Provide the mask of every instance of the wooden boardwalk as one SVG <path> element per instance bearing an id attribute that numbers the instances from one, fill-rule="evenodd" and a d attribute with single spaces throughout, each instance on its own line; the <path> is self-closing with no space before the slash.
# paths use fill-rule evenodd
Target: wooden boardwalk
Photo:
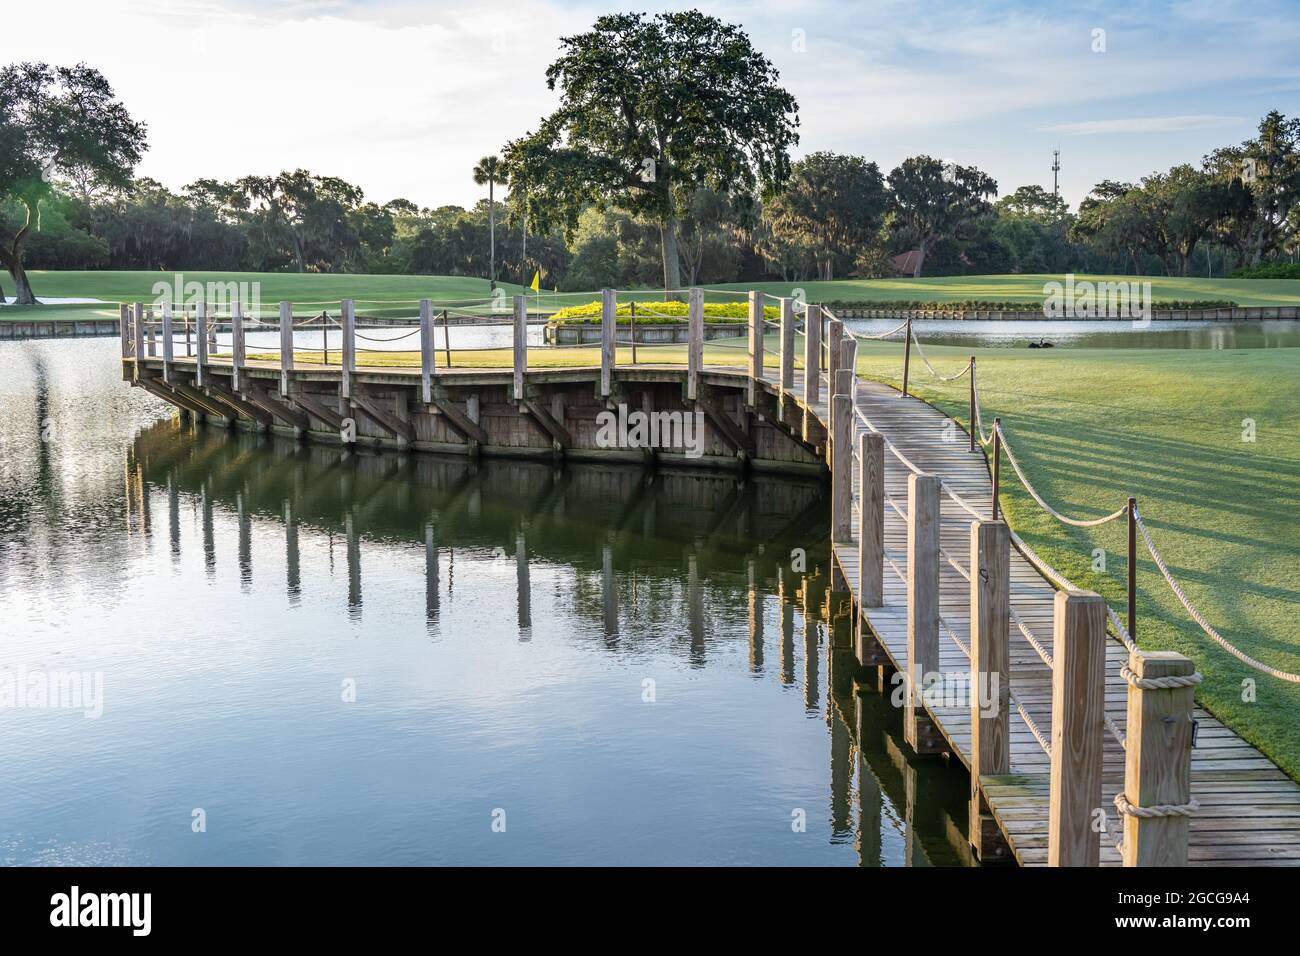
<path id="1" fill-rule="evenodd" d="M 1201 807 L 1190 820 L 1189 865 L 1300 865 L 1300 787 L 1264 756 L 1199 706 L 1193 714 L 1200 726 L 1191 758 L 1192 794 Z M 859 412 L 918 468 L 937 475 L 964 500 L 987 515 L 991 499 L 991 481 L 983 452 L 970 452 L 966 435 L 936 408 L 880 384 L 858 380 L 856 402 Z M 1026 866 L 1047 864 L 1049 758 L 1018 712 L 1011 712 L 1011 774 L 980 780 L 984 796 L 1017 861 Z M 866 619 L 898 671 L 907 667 L 906 554 L 907 469 L 895 455 L 886 452 L 884 482 L 886 492 L 884 606 L 865 609 Z M 943 556 L 940 561 L 940 667 L 943 672 L 969 673 L 970 585 L 961 572 Z M 1052 718 L 1052 677 L 1050 669 L 1013 622 L 1011 629 L 1011 683 L 1014 694 L 1049 741 Z M 1011 605 L 1045 650 L 1052 654 L 1054 588 L 1015 548 L 1011 549 Z M 968 571 L 972 516 L 946 494 L 941 496 L 941 549 Z M 1129 687 L 1119 673 L 1129 654 L 1119 640 L 1107 640 L 1105 710 L 1123 733 Z M 971 714 L 967 706 L 927 710 L 955 756 L 970 768 Z M 1120 825 L 1110 804 L 1124 780 L 1124 750 L 1109 731 L 1104 737 L 1103 796 L 1116 836 Z M 835 545 L 835 559 L 858 603 L 858 463 L 854 458 L 854 541 Z M 1122 861 L 1112 842 L 1101 837 L 1101 865 L 1118 866 Z M 809 409 L 825 422 L 829 420 L 826 377 L 822 376 L 821 400 Z M 853 443 L 867 426 L 856 417 Z M 796 394 L 803 395 L 801 373 L 796 373 Z"/>

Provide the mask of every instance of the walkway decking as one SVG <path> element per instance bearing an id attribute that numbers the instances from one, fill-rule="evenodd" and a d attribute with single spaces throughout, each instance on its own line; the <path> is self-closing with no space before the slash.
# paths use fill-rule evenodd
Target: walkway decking
<path id="1" fill-rule="evenodd" d="M 1190 823 L 1190 865 L 1300 865 L 1300 787 L 1265 757 L 1199 706 L 1194 713 L 1200 727 L 1191 759 L 1192 794 L 1201 807 Z M 875 382 L 857 381 L 857 409 L 917 467 L 938 475 L 966 501 L 984 511 L 991 500 L 991 482 L 983 453 L 970 451 L 964 432 L 956 431 L 959 441 L 943 441 L 945 431 L 954 434 L 946 416 L 933 407 Z M 1024 865 L 1047 864 L 1049 759 L 1018 712 L 1012 712 L 1011 775 L 982 779 L 985 797 L 1017 860 Z M 899 671 L 906 669 L 907 647 L 904 575 L 907 569 L 906 522 L 887 501 L 885 509 L 885 547 L 884 606 L 865 610 L 867 621 Z M 948 560 L 941 560 L 940 668 L 945 672 L 969 672 L 969 660 L 952 635 L 969 648 L 970 589 L 967 580 Z M 1052 671 L 1013 624 L 1011 631 L 1011 684 L 1015 694 L 1046 737 L 1051 739 Z M 1052 653 L 1053 588 L 1014 547 L 1011 560 L 1011 604 L 1039 642 Z M 969 563 L 971 515 L 944 494 L 941 498 L 941 548 L 966 569 Z M 969 767 L 971 744 L 970 711 L 964 707 L 927 710 L 957 758 Z M 1128 655 L 1119 640 L 1109 640 L 1107 656 L 1106 712 L 1124 730 L 1128 687 L 1119 672 Z M 1104 737 L 1104 807 L 1122 788 L 1125 752 L 1109 732 Z M 908 469 L 892 454 L 886 454 L 884 483 L 887 496 L 906 513 Z M 835 558 L 857 600 L 857 540 L 835 546 Z M 1120 866 L 1120 856 L 1111 842 L 1101 837 L 1101 865 Z M 823 375 L 822 400 L 810 409 L 826 422 L 828 388 Z M 853 527 L 856 535 L 858 485 L 855 460 Z M 854 442 L 866 427 L 856 419 Z M 1111 812 L 1112 827 L 1118 835 L 1119 823 Z"/>

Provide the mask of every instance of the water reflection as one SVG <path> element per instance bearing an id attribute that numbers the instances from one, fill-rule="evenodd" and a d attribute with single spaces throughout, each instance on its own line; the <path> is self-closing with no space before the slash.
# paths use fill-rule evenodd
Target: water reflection
<path id="1" fill-rule="evenodd" d="M 9 770 L 0 780 L 0 862 L 271 863 L 728 863 L 908 865 L 964 863 L 965 775 L 904 749 L 898 714 L 876 690 L 859 691 L 856 671 L 843 596 L 828 590 L 826 489 L 821 484 L 623 469 L 372 454 L 187 426 L 116 380 L 111 343 L 41 343 L 41 362 L 8 363 L 0 385 L 0 441 L 8 470 L 0 495 L 0 620 L 4 621 L 4 665 L 103 670 L 106 710 L 99 721 L 53 712 L 5 711 L 0 732 Z M 39 422 L 66 422 L 68 438 L 40 447 Z M 205 807 L 211 825 L 201 840 L 188 829 L 193 807 Z M 494 807 L 508 810 L 508 837 L 486 825 Z M 807 570 L 792 571 L 791 549 L 807 550 Z M 793 811 L 806 812 L 806 831 L 792 829 Z M 354 703 L 339 696 L 344 681 L 357 688 Z"/>

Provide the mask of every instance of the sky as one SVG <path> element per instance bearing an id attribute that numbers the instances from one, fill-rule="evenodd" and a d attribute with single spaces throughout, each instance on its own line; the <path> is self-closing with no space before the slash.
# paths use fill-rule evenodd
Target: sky
<path id="1" fill-rule="evenodd" d="M 743 27 L 799 102 L 800 140 L 795 156 L 823 149 L 864 155 L 887 172 L 907 156 L 922 153 L 986 170 L 1005 194 L 1026 183 L 1052 187 L 1052 150 L 1061 149 L 1060 193 L 1074 206 L 1102 178 L 1129 181 L 1250 137 L 1268 109 L 1300 114 L 1300 6 L 1292 0 L 1088 3 L 931 2 L 768 2 L 620 4 L 534 0 L 375 0 L 7 0 L 1 19 L 8 61 L 85 62 L 101 69 L 134 116 L 148 125 L 148 151 L 138 171 L 176 190 L 199 178 L 228 179 L 301 167 L 349 180 L 379 203 L 401 196 L 421 206 L 471 205 L 485 194 L 470 178 L 474 163 L 535 126 L 557 104 L 543 77 L 563 37 L 582 32 L 601 14 L 621 10 L 658 11 L 692 6 Z"/>

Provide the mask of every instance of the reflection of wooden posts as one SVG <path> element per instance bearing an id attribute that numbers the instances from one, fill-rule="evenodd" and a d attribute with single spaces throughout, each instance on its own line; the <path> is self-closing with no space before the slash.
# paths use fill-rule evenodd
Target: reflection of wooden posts
<path id="1" fill-rule="evenodd" d="M 241 386 L 241 373 L 245 364 L 245 347 L 242 305 L 237 301 L 232 304 L 232 388 L 237 392 Z"/>
<path id="2" fill-rule="evenodd" d="M 763 617 L 763 599 L 755 560 L 751 558 L 747 562 L 748 631 L 749 635 L 750 656 L 749 661 L 751 671 L 755 673 L 761 672 L 763 665 L 764 622 Z"/>
<path id="3" fill-rule="evenodd" d="M 805 307 L 804 330 L 805 334 L 804 351 L 804 400 L 806 405 L 812 406 L 817 403 L 820 395 L 821 339 L 822 306 L 810 304 Z"/>
<path id="4" fill-rule="evenodd" d="M 206 384 L 206 367 L 208 363 L 209 352 L 208 321 L 206 303 L 200 300 L 195 307 L 195 331 L 196 343 L 195 384 L 201 387 Z"/>
<path id="5" fill-rule="evenodd" d="M 779 573 L 778 590 L 780 605 L 780 631 L 779 635 L 780 671 L 780 683 L 786 687 L 794 683 L 794 590 L 791 573 L 782 568 Z"/>
<path id="6" fill-rule="evenodd" d="M 859 438 L 860 471 L 859 530 L 859 575 L 860 599 L 863 607 L 880 607 L 883 603 L 884 545 L 884 439 L 879 433 L 865 431 Z"/>
<path id="7" fill-rule="evenodd" d="M 237 530 L 237 560 L 240 573 L 241 590 L 247 592 L 251 585 L 252 577 L 251 542 L 251 516 L 247 508 L 245 500 L 245 492 L 241 490 L 236 492 Z"/>
<path id="8" fill-rule="evenodd" d="M 174 327 L 173 306 L 169 299 L 162 302 L 162 329 L 163 371 L 164 381 L 170 383 L 172 379 L 172 365 L 174 361 L 174 352 L 173 331 Z"/>
<path id="9" fill-rule="evenodd" d="M 340 353 L 341 357 L 340 394 L 342 398 L 349 399 L 353 397 L 353 379 L 356 369 L 356 322 L 354 300 L 349 299 L 341 301 L 341 336 Z"/>
<path id="10" fill-rule="evenodd" d="M 521 641 L 531 639 L 531 584 L 525 531 L 521 529 L 516 534 L 515 551 L 517 586 L 518 620 Z"/>
<path id="11" fill-rule="evenodd" d="M 617 578 L 615 572 L 613 550 L 608 542 L 602 548 L 602 603 L 604 634 L 607 639 L 617 636 L 619 629 L 619 602 Z"/>
<path id="12" fill-rule="evenodd" d="M 440 607 L 439 582 L 439 557 L 434 522 L 426 522 L 425 533 L 426 623 L 431 626 L 437 624 Z"/>
<path id="13" fill-rule="evenodd" d="M 688 363 L 687 399 L 694 402 L 700 395 L 699 381 L 703 366 L 703 346 L 704 342 L 703 321 L 703 290 L 693 287 L 688 294 L 688 336 L 687 341 Z"/>
<path id="14" fill-rule="evenodd" d="M 747 387 L 747 404 L 751 406 L 755 405 L 757 394 L 757 383 L 764 378 L 764 352 L 763 348 L 764 338 L 764 309 L 763 296 L 761 292 L 750 290 L 748 299 L 749 311 L 748 348 L 749 368 L 749 379 Z"/>
<path id="15" fill-rule="evenodd" d="M 795 318 L 793 308 L 793 299 L 786 297 L 779 299 L 780 307 L 780 390 L 778 408 L 779 420 L 784 421 L 786 413 L 786 396 L 793 392 L 795 357 Z"/>
<path id="16" fill-rule="evenodd" d="M 1099 862 L 1099 837 L 1093 826 L 1096 811 L 1101 810 L 1105 674 L 1105 605 L 1100 595 L 1085 591 L 1059 591 L 1055 593 L 1054 610 L 1048 852 L 1049 866 L 1097 866 Z"/>
<path id="17" fill-rule="evenodd" d="M 297 518 L 290 501 L 286 499 L 283 508 L 284 515 L 286 546 L 286 586 L 289 599 L 292 604 L 297 604 L 301 596 L 301 584 L 299 530 Z"/>
<path id="18" fill-rule="evenodd" d="M 214 574 L 216 567 L 215 551 L 214 518 L 210 476 L 201 487 L 200 523 L 204 554 L 205 568 L 208 574 Z"/>
<path id="19" fill-rule="evenodd" d="M 1133 674 L 1128 690 L 1124 795 L 1135 807 L 1172 806 L 1186 807 L 1191 803 L 1190 764 L 1194 722 L 1193 663 L 1175 652 L 1140 652 L 1131 656 L 1129 664 Z M 1122 815 L 1124 866 L 1187 866 L 1190 821 L 1187 815 L 1176 814 L 1146 817 Z M 1171 678 L 1183 685 L 1164 689 L 1147 683 Z"/>
<path id="20" fill-rule="evenodd" d="M 432 378 L 435 373 L 436 357 L 433 335 L 432 304 L 429 299 L 422 299 L 419 303 L 420 337 L 421 371 L 421 399 L 427 405 L 433 401 Z"/>
<path id="21" fill-rule="evenodd" d="M 822 612 L 820 605 L 822 589 L 814 585 L 814 579 L 805 577 L 803 591 L 804 633 L 804 698 L 805 708 L 810 711 L 816 711 L 818 699 L 818 620 Z"/>
<path id="22" fill-rule="evenodd" d="M 884 802 L 880 784 L 867 758 L 867 752 L 876 748 L 879 729 L 872 718 L 870 708 L 879 705 L 874 701 L 868 701 L 863 693 L 854 694 L 856 731 L 859 757 L 858 772 L 858 797 L 859 805 L 858 846 L 860 866 L 875 867 L 883 865 L 882 844 L 883 806 Z"/>
<path id="23" fill-rule="evenodd" d="M 1010 548 L 1008 526 L 1003 521 L 976 521 L 971 524 L 970 550 L 971 718 L 971 796 L 969 814 L 970 843 L 981 859 L 1001 855 L 1007 848 L 996 823 L 986 809 L 980 788 L 981 778 L 1010 773 L 1010 672 L 1009 615 Z"/>
<path id="24" fill-rule="evenodd" d="M 600 392 L 601 398 L 608 398 L 612 389 L 612 372 L 616 362 L 616 348 L 617 294 L 614 290 L 606 288 L 601 292 L 601 305 Z"/>
<path id="25" fill-rule="evenodd" d="M 286 301 L 280 301 L 279 306 L 280 370 L 280 395 L 288 398 L 290 391 L 290 374 L 294 367 L 294 348 L 292 303 Z"/>
<path id="26" fill-rule="evenodd" d="M 851 829 L 852 742 L 850 729 L 833 706 L 830 713 L 831 734 L 831 813 L 832 835 L 838 837 L 849 833 Z"/>
<path id="27" fill-rule="evenodd" d="M 354 618 L 359 617 L 362 606 L 362 597 L 359 536 L 356 529 L 353 514 L 349 511 L 344 516 L 345 522 L 346 556 L 348 579 L 348 602 L 349 615 Z"/>
<path id="28" fill-rule="evenodd" d="M 907 689 L 904 728 L 905 741 L 919 753 L 933 751 L 936 742 L 930 738 L 933 727 L 924 711 L 921 696 L 926 676 L 939 671 L 939 591 L 940 477 L 927 474 L 910 474 L 908 479 L 907 564 Z"/>
<path id="29" fill-rule="evenodd" d="M 522 402 L 525 397 L 525 374 L 527 366 L 527 296 L 518 295 L 514 297 L 513 346 L 513 397 L 516 402 Z"/>
<path id="30" fill-rule="evenodd" d="M 835 394 L 831 404 L 832 506 L 832 543 L 849 543 L 852 535 L 851 508 L 852 504 L 852 450 L 853 413 L 850 399 L 847 395 Z"/>
<path id="31" fill-rule="evenodd" d="M 693 664 L 700 665 L 704 663 L 704 625 L 703 592 L 698 565 L 698 557 L 694 552 L 687 556 L 687 585 L 688 627 L 691 648 L 690 659 Z"/>

